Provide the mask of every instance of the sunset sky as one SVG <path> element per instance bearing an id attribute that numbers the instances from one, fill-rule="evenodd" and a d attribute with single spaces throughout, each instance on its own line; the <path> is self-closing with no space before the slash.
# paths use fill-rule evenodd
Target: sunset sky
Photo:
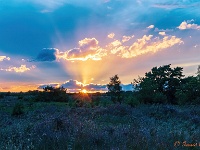
<path id="1" fill-rule="evenodd" d="M 186 76 L 193 75 L 197 72 L 197 67 L 200 63 L 200 2 L 196 0 L 106 0 L 14 0 L 0 0 L 0 91 L 10 91 L 14 92 L 41 89 L 46 85 L 50 85 L 58 87 L 62 86 L 72 92 L 77 90 L 83 88 L 89 91 L 106 91 L 106 85 L 109 81 L 109 77 L 118 74 L 123 86 L 123 90 L 130 90 L 133 79 L 142 76 L 154 66 L 160 66 L 170 64 L 174 67 L 179 66 L 184 68 L 184 73 Z"/>

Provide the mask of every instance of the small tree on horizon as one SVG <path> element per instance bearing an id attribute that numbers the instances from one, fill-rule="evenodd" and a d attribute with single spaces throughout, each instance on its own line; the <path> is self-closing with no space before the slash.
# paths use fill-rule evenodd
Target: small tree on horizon
<path id="1" fill-rule="evenodd" d="M 196 75 L 197 73 L 197 79 L 200 80 L 200 65 L 198 65 L 197 71 Z"/>
<path id="2" fill-rule="evenodd" d="M 111 95 L 113 97 L 111 97 L 114 102 L 116 102 L 116 100 L 120 103 L 121 103 L 120 94 L 122 90 L 122 88 L 120 84 L 121 84 L 121 82 L 118 76 L 119 75 L 115 75 L 112 77 L 110 77 L 110 81 L 107 85 L 108 91 Z"/>

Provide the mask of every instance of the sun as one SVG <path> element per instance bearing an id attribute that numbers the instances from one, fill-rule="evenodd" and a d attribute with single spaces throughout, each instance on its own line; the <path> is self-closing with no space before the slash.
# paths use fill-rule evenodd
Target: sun
<path id="1" fill-rule="evenodd" d="M 84 89 L 83 88 L 82 93 L 87 93 L 87 91 L 88 90 Z"/>

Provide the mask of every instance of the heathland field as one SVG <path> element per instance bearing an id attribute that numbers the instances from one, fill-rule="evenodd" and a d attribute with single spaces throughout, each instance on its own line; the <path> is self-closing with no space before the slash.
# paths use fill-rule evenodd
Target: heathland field
<path id="1" fill-rule="evenodd" d="M 91 102 L 83 102 L 82 105 L 78 105 L 69 100 L 66 102 L 48 102 L 34 101 L 33 97 L 27 96 L 5 96 L 0 99 L 0 149 L 5 150 L 66 150 L 75 149 L 93 150 L 97 149 L 104 150 L 149 150 L 163 150 L 167 149 L 171 150 L 175 149 L 179 150 L 186 149 L 200 149 L 200 106 L 190 105 L 178 106 L 180 105 L 154 104 L 142 104 L 133 106 L 123 103 L 114 103 L 106 97 L 100 96 L 98 99 L 98 105 Z M 83 98 L 86 97 L 83 93 Z"/>

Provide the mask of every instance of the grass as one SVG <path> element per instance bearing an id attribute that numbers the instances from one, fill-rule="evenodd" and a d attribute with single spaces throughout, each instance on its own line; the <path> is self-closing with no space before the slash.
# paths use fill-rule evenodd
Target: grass
<path id="1" fill-rule="evenodd" d="M 168 149 L 173 150 L 192 149 L 189 147 L 185 147 L 182 142 L 193 143 L 200 143 L 200 106 L 189 105 L 185 106 L 161 105 L 139 105 L 133 108 L 125 104 L 111 104 L 103 106 L 85 107 L 77 107 L 71 108 L 67 103 L 51 102 L 30 102 L 13 96 L 8 96 L 0 100 L 0 149 L 11 150 L 25 149 L 28 150 L 47 150 L 86 149 L 91 150 L 95 149 L 132 150 L 161 150 Z M 16 103 L 23 102 L 24 114 L 17 116 L 12 116 L 12 110 Z M 176 147 L 174 145 L 175 141 L 180 141 L 180 146 Z M 200 149 L 199 145 L 192 148 L 193 149 Z"/>

